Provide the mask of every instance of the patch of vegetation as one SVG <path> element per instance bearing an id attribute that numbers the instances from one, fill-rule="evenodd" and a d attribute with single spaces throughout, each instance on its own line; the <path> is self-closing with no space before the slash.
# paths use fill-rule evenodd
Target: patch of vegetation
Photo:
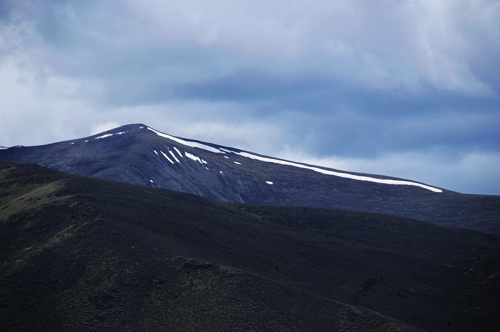
<path id="1" fill-rule="evenodd" d="M 62 174 L 25 164 L 8 171 L 10 182 L 22 191 L 33 184 L 41 184 L 38 189 L 64 179 L 64 185 L 55 192 L 45 195 L 51 199 L 45 204 L 11 214 L 0 226 L 0 330 L 90 330 L 94 331 L 223 330 L 411 331 L 422 329 L 445 331 L 496 331 L 500 322 L 496 312 L 500 255 L 500 237 L 464 230 L 450 229 L 398 217 L 381 214 L 326 209 L 217 203 L 188 194 Z M 20 194 L 10 193 L 15 199 L 32 192 L 33 188 Z"/>

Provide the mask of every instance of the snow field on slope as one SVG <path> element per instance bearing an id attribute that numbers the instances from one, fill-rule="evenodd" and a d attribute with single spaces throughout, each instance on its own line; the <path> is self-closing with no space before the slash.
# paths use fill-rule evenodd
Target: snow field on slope
<path id="1" fill-rule="evenodd" d="M 148 127 L 147 129 L 155 133 L 159 136 L 172 140 L 180 144 L 196 148 L 207 150 L 207 151 L 220 154 L 231 153 L 247 158 L 257 160 L 264 162 L 277 164 L 311 170 L 322 174 L 346 178 L 354 180 L 371 182 L 376 183 L 392 185 L 406 185 L 419 187 L 437 193 L 442 193 L 441 189 L 415 182 L 403 180 L 383 179 L 346 173 L 323 169 L 318 167 L 310 166 L 288 161 L 255 155 L 247 152 L 239 152 L 221 148 L 217 149 L 213 147 L 197 142 L 188 141 L 165 134 Z M 186 151 L 186 156 L 201 163 L 200 158 L 193 155 L 188 156 Z M 238 164 L 242 163 L 234 162 Z"/>

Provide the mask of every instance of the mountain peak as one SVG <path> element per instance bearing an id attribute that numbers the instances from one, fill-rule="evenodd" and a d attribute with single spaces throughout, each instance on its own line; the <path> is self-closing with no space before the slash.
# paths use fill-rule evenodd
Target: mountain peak
<path id="1" fill-rule="evenodd" d="M 123 133 L 130 132 L 137 132 L 142 130 L 143 129 L 147 128 L 147 126 L 143 124 L 139 123 L 135 124 L 130 124 L 124 125 L 114 128 L 98 133 L 94 134 L 88 137 L 101 136 L 105 134 Z"/>
<path id="2" fill-rule="evenodd" d="M 333 208 L 349 210 L 387 213 L 437 223 L 452 222 L 456 224 L 467 221 L 457 217 L 456 208 L 437 206 L 433 211 L 423 214 L 419 207 L 430 200 L 449 202 L 447 197 L 455 193 L 414 181 L 385 176 L 349 172 L 280 159 L 234 148 L 169 135 L 144 124 L 138 123 L 123 126 L 84 138 L 35 147 L 0 150 L 0 159 L 16 162 L 33 163 L 69 173 L 96 177 L 121 182 L 173 190 L 192 194 L 219 201 L 274 205 L 288 205 Z"/>

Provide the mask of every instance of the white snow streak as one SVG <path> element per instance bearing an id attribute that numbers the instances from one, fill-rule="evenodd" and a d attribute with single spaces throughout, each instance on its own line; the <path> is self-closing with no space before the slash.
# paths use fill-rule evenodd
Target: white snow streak
<path id="1" fill-rule="evenodd" d="M 155 150 L 153 150 L 156 155 L 158 155 L 158 152 Z"/>
<path id="2" fill-rule="evenodd" d="M 234 161 L 235 164 L 240 165 L 241 165 L 241 163 L 236 161 Z"/>
<path id="3" fill-rule="evenodd" d="M 104 134 L 106 135 L 99 136 L 94 139 L 100 139 L 110 137 L 114 135 L 112 134 Z"/>
<path id="4" fill-rule="evenodd" d="M 181 152 L 176 148 L 178 147 L 174 147 L 174 149 L 179 155 L 179 156 L 183 158 L 184 157 Z"/>
<path id="5" fill-rule="evenodd" d="M 120 132 L 116 133 L 116 135 L 121 135 L 125 133 L 126 132 Z"/>
<path id="6" fill-rule="evenodd" d="M 185 152 L 186 157 L 187 157 L 202 164 L 202 160 L 198 157 L 194 155 L 187 152 Z"/>
<path id="7" fill-rule="evenodd" d="M 180 162 L 179 160 L 171 150 L 167 151 L 170 153 L 177 163 L 181 163 Z"/>
<path id="8" fill-rule="evenodd" d="M 382 179 L 365 176 L 356 175 L 327 170 L 312 166 L 308 166 L 288 161 L 274 159 L 255 155 L 245 152 L 233 152 L 239 155 L 245 157 L 262 161 L 270 163 L 274 163 L 283 165 L 292 166 L 300 168 L 312 170 L 319 173 L 357 180 L 384 184 L 417 186 L 434 192 L 442 192 L 442 190 L 437 188 L 414 182 L 406 181 L 402 180 Z"/>
<path id="9" fill-rule="evenodd" d="M 267 184 L 272 185 L 273 185 L 273 182 L 271 181 L 266 181 Z"/>
<path id="10" fill-rule="evenodd" d="M 196 142 L 188 141 L 168 135 L 155 130 L 149 127 L 146 128 L 151 131 L 152 131 L 158 135 L 158 136 L 166 138 L 174 141 L 180 144 L 196 148 L 204 149 L 205 150 L 216 153 L 222 153 L 220 150 L 204 144 Z"/>
<path id="11" fill-rule="evenodd" d="M 160 151 L 167 160 L 172 164 L 174 164 L 174 162 L 162 151 Z"/>

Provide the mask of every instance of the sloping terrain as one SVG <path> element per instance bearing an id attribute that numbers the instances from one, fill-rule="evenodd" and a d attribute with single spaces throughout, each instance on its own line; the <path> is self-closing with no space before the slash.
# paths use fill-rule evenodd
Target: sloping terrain
<path id="1" fill-rule="evenodd" d="M 34 165 L 17 165 L 1 163 L 0 175 L 0 330 L 293 330 L 384 331 L 424 329 L 430 331 L 495 331 L 500 322 L 497 312 L 497 301 L 500 289 L 500 237 L 471 231 L 450 229 L 398 217 L 378 214 L 314 208 L 280 207 L 217 202 L 183 193 L 63 174 Z"/>
<path id="2" fill-rule="evenodd" d="M 377 212 L 415 219 L 449 227 L 472 229 L 500 235 L 500 196 L 465 195 L 411 181 L 376 175 L 351 173 L 276 159 L 237 149 L 197 141 L 182 139 L 167 135 L 141 124 L 125 126 L 86 138 L 33 147 L 16 147 L 0 150 L 0 159 L 20 163 L 33 163 L 69 173 L 184 192 L 219 201 L 257 204 L 332 208 L 356 211 Z"/>

